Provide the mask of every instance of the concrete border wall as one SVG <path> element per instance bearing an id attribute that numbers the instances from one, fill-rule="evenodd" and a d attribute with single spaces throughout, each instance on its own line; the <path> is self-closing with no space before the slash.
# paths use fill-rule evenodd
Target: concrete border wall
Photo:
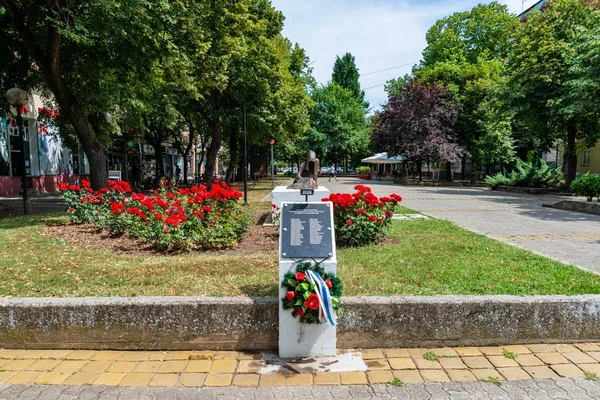
<path id="1" fill-rule="evenodd" d="M 590 214 L 600 215 L 600 203 L 596 202 L 572 201 L 567 200 L 552 204 L 545 205 L 543 206 L 564 210 L 580 212 Z"/>
<path id="2" fill-rule="evenodd" d="M 0 346 L 5 348 L 106 349 L 164 349 L 269 350 L 277 349 L 278 300 L 273 298 L 141 297 L 137 298 L 91 298 L 63 299 L 29 298 L 0 300 Z M 338 329 L 338 348 L 354 348 L 477 345 L 494 345 L 524 343 L 546 343 L 592 341 L 600 340 L 600 295 L 578 296 L 462 296 L 404 297 L 343 297 Z"/>
<path id="3" fill-rule="evenodd" d="M 525 187 L 503 186 L 498 186 L 495 190 L 504 192 L 519 193 L 527 194 L 540 195 L 555 193 L 559 193 L 564 192 L 564 189 L 554 188 L 535 188 Z"/>

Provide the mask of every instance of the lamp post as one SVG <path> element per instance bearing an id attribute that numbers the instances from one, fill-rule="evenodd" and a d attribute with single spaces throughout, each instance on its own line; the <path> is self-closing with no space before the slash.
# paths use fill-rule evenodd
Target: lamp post
<path id="1" fill-rule="evenodd" d="M 24 215 L 28 215 L 31 214 L 31 207 L 30 196 L 27 183 L 27 172 L 25 148 L 25 141 L 23 125 L 23 120 L 21 114 L 21 109 L 29 100 L 27 92 L 21 89 L 14 87 L 16 88 L 9 89 L 6 94 L 6 98 L 10 105 L 14 106 L 17 111 L 17 123 L 19 132 L 21 153 L 22 162 L 21 163 L 21 173 L 23 193 L 23 197 Z"/>
<path id="2" fill-rule="evenodd" d="M 244 134 L 244 166 L 243 170 L 244 176 L 244 204 L 247 204 L 247 183 L 248 173 L 247 168 L 248 164 L 247 159 L 247 134 L 246 111 L 246 105 L 244 105 L 243 108 L 243 112 Z"/>
<path id="3" fill-rule="evenodd" d="M 271 166 L 272 184 L 272 188 L 274 188 L 274 144 L 275 142 L 272 138 L 269 142 L 271 146 Z"/>

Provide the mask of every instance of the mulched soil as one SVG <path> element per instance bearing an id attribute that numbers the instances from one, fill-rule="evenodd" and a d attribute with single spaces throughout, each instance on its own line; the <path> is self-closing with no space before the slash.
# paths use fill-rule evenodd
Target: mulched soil
<path id="1" fill-rule="evenodd" d="M 76 248 L 99 251 L 107 251 L 115 254 L 126 255 L 155 256 L 178 255 L 184 252 L 178 251 L 167 253 L 157 251 L 149 244 L 136 239 L 123 236 L 119 237 L 111 237 L 106 230 L 99 229 L 90 224 L 74 224 L 67 223 L 63 224 L 50 225 L 45 228 L 44 235 L 58 239 L 64 240 Z M 255 215 L 256 224 L 249 227 L 237 247 L 229 249 L 185 252 L 185 254 L 234 254 L 278 253 L 278 233 L 274 227 L 262 227 L 265 215 Z"/>

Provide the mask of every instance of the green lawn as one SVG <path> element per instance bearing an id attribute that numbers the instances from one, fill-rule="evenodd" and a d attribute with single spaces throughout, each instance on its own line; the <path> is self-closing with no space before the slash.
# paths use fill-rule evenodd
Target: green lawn
<path id="1" fill-rule="evenodd" d="M 45 224 L 66 221 L 66 217 L 58 214 L 0 219 L 0 296 L 50 296 L 69 297 L 92 296 L 200 295 L 213 296 L 275 296 L 277 292 L 277 254 L 261 252 L 239 255 L 213 253 L 171 256 L 129 256 L 72 248 L 68 243 L 43 235 Z M 343 281 L 346 295 L 514 294 L 573 294 L 600 293 L 600 276 L 547 259 L 460 228 L 448 221 L 436 220 L 393 221 L 390 237 L 386 244 L 357 249 L 338 249 L 338 274 Z M 250 208 L 256 210 L 270 208 L 270 201 L 258 203 L 271 188 L 262 182 L 249 192 Z M 404 213 L 415 212 L 403 208 Z"/>

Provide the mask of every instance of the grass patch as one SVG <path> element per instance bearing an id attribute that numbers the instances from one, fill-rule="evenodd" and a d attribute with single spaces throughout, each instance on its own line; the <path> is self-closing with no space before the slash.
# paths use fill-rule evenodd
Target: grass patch
<path id="1" fill-rule="evenodd" d="M 423 358 L 430 361 L 439 361 L 439 356 L 432 352 L 426 352 L 425 354 L 424 352 Z"/>
<path id="2" fill-rule="evenodd" d="M 509 351 L 505 349 L 503 349 L 503 353 L 505 357 L 505 358 L 515 360 L 518 356 L 518 354 Z"/>
<path id="3" fill-rule="evenodd" d="M 47 224 L 68 221 L 62 213 L 0 219 L 0 296 L 27 297 L 137 296 L 158 295 L 251 296 L 277 296 L 278 258 L 273 252 L 260 252 L 245 254 L 211 252 L 168 256 L 115 255 L 111 253 L 73 248 L 69 243 L 42 235 Z M 338 275 L 343 280 L 347 296 L 370 295 L 512 294 L 517 295 L 550 294 L 579 294 L 600 293 L 600 276 L 565 265 L 460 228 L 450 222 L 441 220 L 394 221 L 386 244 L 357 249 L 338 249 Z M 262 200 L 271 190 L 270 182 L 261 181 L 249 188 L 249 209 L 270 211 L 270 199 Z M 417 213 L 408 208 L 404 213 Z"/>
<path id="4" fill-rule="evenodd" d="M 394 377 L 394 379 L 393 380 L 389 382 L 389 384 L 394 386 L 401 387 L 404 385 L 404 382 L 400 379 L 398 377 Z"/>
<path id="5" fill-rule="evenodd" d="M 493 383 L 494 384 L 497 386 L 501 386 L 501 381 L 496 377 L 491 377 L 490 375 L 490 377 L 482 379 L 481 378 L 481 382 Z"/>
<path id="6" fill-rule="evenodd" d="M 587 371 L 584 371 L 584 376 L 586 380 L 597 381 L 598 379 L 598 377 L 596 373 Z"/>

